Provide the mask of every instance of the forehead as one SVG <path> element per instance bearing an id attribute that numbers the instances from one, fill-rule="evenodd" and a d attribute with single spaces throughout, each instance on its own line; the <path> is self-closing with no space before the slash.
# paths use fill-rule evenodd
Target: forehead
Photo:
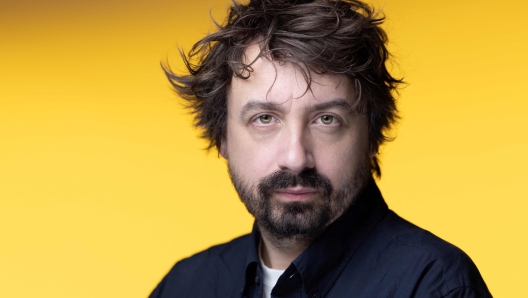
<path id="1" fill-rule="evenodd" d="M 245 79 L 233 77 L 229 88 L 228 99 L 229 105 L 242 105 L 249 100 L 264 101 L 277 104 L 281 104 L 303 98 L 302 102 L 307 105 L 320 103 L 326 100 L 334 100 L 339 99 L 348 101 L 352 104 L 355 99 L 355 93 L 351 81 L 348 77 L 328 74 L 320 74 L 310 71 L 311 81 L 309 86 L 301 71 L 294 65 L 288 62 L 272 60 L 269 56 L 259 56 L 260 50 L 258 44 L 253 44 L 246 49 L 244 58 L 242 62 L 251 66 L 251 71 L 242 73 L 250 78 Z"/>

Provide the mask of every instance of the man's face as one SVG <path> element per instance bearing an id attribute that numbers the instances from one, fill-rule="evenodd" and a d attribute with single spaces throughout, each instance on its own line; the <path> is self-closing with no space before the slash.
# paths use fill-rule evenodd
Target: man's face
<path id="1" fill-rule="evenodd" d="M 273 61 L 262 56 L 252 66 L 253 72 L 248 80 L 233 77 L 228 94 L 228 110 L 227 133 L 220 149 L 221 154 L 228 160 L 229 171 L 235 187 L 250 213 L 254 215 L 260 228 L 264 229 L 278 239 L 300 236 L 315 236 L 344 212 L 370 177 L 367 119 L 366 115 L 355 110 L 356 94 L 350 80 L 344 77 L 312 73 L 311 91 L 306 92 L 307 84 L 301 73 L 292 64 Z M 259 51 L 256 45 L 246 50 L 247 61 L 253 61 Z"/>

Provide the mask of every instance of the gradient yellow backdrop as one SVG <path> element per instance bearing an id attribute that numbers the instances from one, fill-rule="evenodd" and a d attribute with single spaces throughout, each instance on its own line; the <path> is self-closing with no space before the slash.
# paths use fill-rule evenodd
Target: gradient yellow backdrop
<path id="1" fill-rule="evenodd" d="M 176 45 L 187 48 L 212 28 L 208 11 L 220 19 L 225 13 L 229 0 L 182 1 L 178 0 L 128 1 L 0 0 L 0 297 L 146 297 L 176 260 L 250 231 L 252 220 L 238 199 L 228 179 L 224 161 L 200 149 L 205 146 L 191 127 L 192 120 L 179 105 L 158 65 L 166 57 L 176 69 L 184 69 L 177 56 Z M 401 93 L 399 104 L 403 118 L 395 133 L 397 139 L 382 149 L 383 176 L 379 185 L 390 207 L 402 216 L 462 248 L 473 258 L 495 297 L 528 297 L 526 286 L 528 261 L 527 226 L 527 136 L 528 4 L 524 1 L 454 1 L 380 0 L 374 4 L 383 8 L 387 16 L 385 27 L 391 38 L 390 46 L 399 64 L 395 71 L 402 73 L 409 84 Z"/>

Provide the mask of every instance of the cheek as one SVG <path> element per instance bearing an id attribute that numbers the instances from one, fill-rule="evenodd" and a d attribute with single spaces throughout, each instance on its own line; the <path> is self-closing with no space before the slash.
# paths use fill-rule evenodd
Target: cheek
<path id="1" fill-rule="evenodd" d="M 273 165 L 276 158 L 274 153 L 272 150 L 274 146 L 266 146 L 257 142 L 254 142 L 249 135 L 242 132 L 237 133 L 235 129 L 231 130 L 232 134 L 228 134 L 226 150 L 228 155 L 228 161 L 232 169 L 236 170 L 243 180 L 253 185 L 255 185 L 262 178 L 274 171 Z"/>
<path id="2" fill-rule="evenodd" d="M 343 183 L 348 183 L 351 177 L 360 167 L 364 167 L 368 159 L 368 143 L 366 138 L 361 138 L 349 137 L 341 140 L 329 146 L 325 144 L 319 147 L 316 153 L 316 167 L 318 171 L 328 177 L 335 187 L 341 187 Z"/>

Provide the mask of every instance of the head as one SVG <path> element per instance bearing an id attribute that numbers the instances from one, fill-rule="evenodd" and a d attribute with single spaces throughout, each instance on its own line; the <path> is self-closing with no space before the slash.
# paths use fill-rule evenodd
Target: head
<path id="1" fill-rule="evenodd" d="M 387 139 L 387 133 L 397 116 L 394 94 L 400 81 L 392 77 L 385 66 L 389 56 L 386 46 L 387 38 L 380 26 L 382 19 L 367 5 L 359 1 L 331 1 L 255 0 L 246 5 L 233 3 L 225 25 L 218 25 L 218 30 L 198 42 L 187 55 L 181 52 L 190 74 L 181 76 L 165 68 L 168 78 L 180 96 L 186 100 L 195 117 L 195 125 L 203 131 L 203 136 L 227 159 L 232 180 L 242 199 L 259 224 L 279 237 L 315 234 L 331 222 L 347 208 L 372 174 L 380 176 L 378 149 Z"/>

